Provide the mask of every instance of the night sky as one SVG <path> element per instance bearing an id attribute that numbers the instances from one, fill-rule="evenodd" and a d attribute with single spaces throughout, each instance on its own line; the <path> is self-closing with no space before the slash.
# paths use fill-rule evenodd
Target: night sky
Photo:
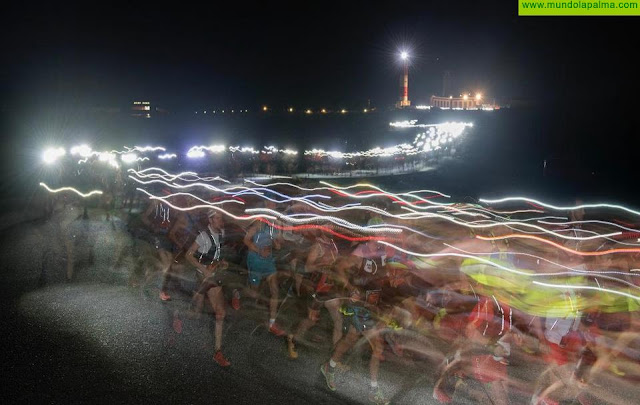
<path id="1" fill-rule="evenodd" d="M 581 152 L 599 158 L 601 166 L 612 164 L 631 169 L 636 149 L 631 146 L 639 135 L 635 121 L 640 77 L 635 55 L 640 47 L 640 26 L 638 17 L 518 17 L 516 1 L 424 2 L 394 2 L 384 7 L 370 2 L 307 2 L 299 6 L 255 5 L 237 1 L 231 6 L 173 3 L 166 7 L 157 2 L 140 2 L 122 7 L 90 2 L 78 7 L 51 3 L 38 6 L 30 2 L 25 7 L 13 4 L 3 11 L 2 109 L 4 120 L 16 112 L 37 111 L 53 108 L 115 107 L 126 108 L 135 99 L 150 100 L 175 113 L 210 108 L 257 108 L 264 104 L 281 108 L 291 105 L 301 108 L 362 107 L 370 100 L 372 106 L 387 107 L 397 100 L 400 66 L 397 59 L 399 50 L 407 47 L 411 51 L 410 97 L 414 103 L 428 103 L 429 96 L 442 92 L 442 71 L 451 70 L 459 91 L 481 91 L 489 98 L 534 102 L 541 115 L 531 120 L 547 123 L 539 132 L 544 142 L 565 152 L 580 144 Z"/>
<path id="2" fill-rule="evenodd" d="M 58 4 L 4 12 L 3 34 L 5 62 L 2 87 L 5 109 L 51 102 L 102 105 L 126 105 L 135 98 L 151 99 L 173 111 L 217 105 L 293 104 L 314 106 L 371 101 L 374 105 L 390 105 L 396 100 L 398 68 L 397 51 L 405 46 L 412 50 L 411 99 L 427 102 L 430 95 L 441 92 L 442 70 L 450 69 L 460 90 L 479 90 L 499 99 L 535 99 L 542 103 L 585 97 L 584 103 L 595 103 L 598 94 L 627 99 L 639 83 L 631 57 L 640 47 L 637 18 L 559 18 L 517 17 L 516 2 L 404 2 L 385 7 L 368 2 L 347 5 L 339 3 L 308 3 L 304 7 L 254 6 L 244 2 L 235 8 L 197 5 L 164 7 L 147 2 L 125 7 L 114 7 L 97 3 L 78 8 Z"/>

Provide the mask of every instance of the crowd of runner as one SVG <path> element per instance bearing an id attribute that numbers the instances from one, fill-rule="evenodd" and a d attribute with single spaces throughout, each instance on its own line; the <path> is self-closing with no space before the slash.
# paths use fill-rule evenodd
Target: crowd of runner
<path id="1" fill-rule="evenodd" d="M 344 357 L 360 342 L 368 342 L 370 401 L 384 405 L 390 401 L 378 382 L 379 370 L 389 354 L 423 364 L 433 374 L 432 395 L 440 403 L 450 403 L 465 380 L 476 380 L 483 390 L 467 393 L 479 401 L 495 404 L 509 404 L 509 392 L 530 397 L 533 404 L 553 404 L 569 398 L 587 404 L 590 398 L 613 403 L 616 396 L 597 387 L 598 379 L 603 373 L 629 382 L 640 375 L 639 295 L 638 267 L 640 246 L 634 224 L 625 223 L 629 230 L 604 238 L 580 237 L 608 231 L 608 225 L 595 221 L 595 214 L 578 209 L 563 213 L 572 221 L 545 225 L 555 242 L 554 246 L 511 222 L 520 214 L 515 214 L 490 227 L 465 227 L 449 220 L 479 213 L 462 204 L 447 206 L 442 216 L 399 216 L 410 211 L 405 201 L 368 187 L 354 205 L 354 194 L 327 187 L 313 191 L 284 183 L 267 188 L 247 183 L 232 194 L 214 186 L 195 190 L 173 189 L 176 184 L 159 174 L 156 184 L 142 183 L 151 179 L 136 173 L 141 189 L 134 192 L 147 206 L 128 216 L 128 230 L 134 238 L 148 245 L 153 256 L 134 277 L 144 280 L 154 273 L 162 275 L 154 298 L 170 306 L 175 297 L 187 294 L 191 303 L 188 311 L 176 314 L 173 326 L 179 333 L 183 320 L 212 313 L 215 317 L 213 362 L 226 368 L 234 361 L 225 355 L 223 322 L 230 310 L 241 313 L 246 302 L 263 303 L 268 311 L 264 327 L 282 342 L 290 359 L 300 362 L 300 346 L 313 347 L 305 336 L 318 325 L 330 324 L 331 348 L 319 371 L 331 391 L 340 390 L 335 375 L 348 369 Z M 510 369 L 515 352 L 518 357 L 545 363 L 545 371 L 534 381 L 522 381 Z M 282 300 L 286 298 L 306 304 L 307 314 L 283 325 L 280 321 Z M 102 199 L 108 215 L 134 198 L 123 191 L 123 196 Z M 487 224 L 488 220 L 465 220 L 465 224 Z M 312 192 L 321 204 L 306 203 Z M 347 207 L 344 211 L 325 212 L 324 208 Z M 577 236 L 571 240 L 555 237 L 571 233 Z M 534 282 L 532 275 L 550 275 Z M 384 233 L 389 225 L 397 232 Z M 512 237 L 516 232 L 529 238 Z"/>

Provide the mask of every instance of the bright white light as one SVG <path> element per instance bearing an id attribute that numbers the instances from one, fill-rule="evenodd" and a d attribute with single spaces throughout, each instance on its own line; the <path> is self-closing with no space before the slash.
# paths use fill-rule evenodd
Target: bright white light
<path id="1" fill-rule="evenodd" d="M 56 189 L 52 189 L 46 185 L 46 184 L 42 182 L 38 184 L 43 187 L 48 191 L 52 193 L 56 193 L 64 191 L 71 191 L 75 193 L 84 198 L 90 197 L 91 195 L 98 194 L 98 195 L 103 193 L 102 191 L 98 190 L 94 190 L 88 193 L 83 193 L 74 188 L 70 187 L 64 187 Z"/>
<path id="2" fill-rule="evenodd" d="M 401 59 L 403 60 L 407 60 L 409 56 L 409 55 L 406 51 L 402 51 L 400 55 Z"/>
<path id="3" fill-rule="evenodd" d="M 224 145 L 212 145 L 207 149 L 210 151 L 214 153 L 220 153 L 225 151 L 226 149 Z"/>
<path id="4" fill-rule="evenodd" d="M 138 157 L 137 156 L 135 153 L 125 153 L 127 154 L 123 154 L 121 158 L 124 163 L 131 163 L 136 161 Z"/>
<path id="5" fill-rule="evenodd" d="M 430 106 L 426 105 L 417 105 L 415 108 L 419 110 L 426 110 L 431 108 Z"/>
<path id="6" fill-rule="evenodd" d="M 172 159 L 177 157 L 177 155 L 172 153 L 170 154 L 166 154 L 158 155 L 158 158 L 163 160 L 168 159 Z"/>
<path id="7" fill-rule="evenodd" d="M 417 120 L 412 120 L 408 121 L 406 120 L 404 121 L 390 122 L 389 125 L 393 127 L 403 128 L 407 128 L 414 127 L 417 122 Z"/>
<path id="8" fill-rule="evenodd" d="M 88 145 L 84 144 L 83 145 L 75 146 L 71 148 L 70 152 L 72 156 L 78 155 L 84 158 L 91 156 L 92 152 L 92 150 Z"/>
<path id="9" fill-rule="evenodd" d="M 66 153 L 64 149 L 60 147 L 58 148 L 50 148 L 44 151 L 43 156 L 43 161 L 48 164 L 50 164 L 54 162 L 59 158 L 65 155 Z"/>

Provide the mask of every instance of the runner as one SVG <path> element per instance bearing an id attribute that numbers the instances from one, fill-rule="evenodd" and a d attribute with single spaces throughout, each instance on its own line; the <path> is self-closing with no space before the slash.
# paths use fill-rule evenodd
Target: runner
<path id="1" fill-rule="evenodd" d="M 198 234 L 198 226 L 191 213 L 184 211 L 179 211 L 174 217 L 174 222 L 167 235 L 169 240 L 173 242 L 172 257 L 171 265 L 167 267 L 163 274 L 160 292 L 160 298 L 164 301 L 170 299 L 170 295 L 168 291 L 169 282 L 174 278 L 179 269 L 179 264 L 185 261 L 186 253 Z"/>
<path id="2" fill-rule="evenodd" d="M 360 337 L 364 337 L 372 348 L 372 353 L 369 365 L 370 377 L 370 401 L 377 404 L 389 404 L 390 400 L 386 398 L 381 388 L 378 384 L 378 377 L 380 361 L 382 357 L 383 343 L 381 332 L 385 329 L 386 325 L 378 320 L 378 311 L 377 306 L 380 294 L 374 292 L 364 295 L 360 288 L 354 288 L 351 292 L 349 298 L 341 308 L 341 312 L 345 315 L 345 320 L 347 327 L 347 334 L 340 339 L 336 345 L 330 360 L 321 366 L 321 372 L 324 376 L 328 387 L 334 392 L 337 388 L 335 382 L 335 374 L 337 365 L 342 359 L 343 355 L 355 345 Z"/>
<path id="3" fill-rule="evenodd" d="M 311 283 L 312 292 L 309 299 L 308 317 L 303 319 L 299 324 L 294 334 L 288 336 L 288 349 L 289 357 L 293 359 L 299 357 L 294 345 L 296 341 L 303 338 L 306 332 L 317 323 L 320 317 L 320 311 L 322 307 L 326 307 L 334 323 L 332 341 L 335 346 L 342 334 L 342 317 L 340 313 L 341 300 L 337 297 L 334 285 L 333 267 L 338 257 L 338 250 L 332 239 L 325 234 L 318 231 L 315 242 L 311 248 L 305 267 L 305 271 Z"/>
<path id="4" fill-rule="evenodd" d="M 453 345 L 455 354 L 450 358 L 446 359 L 442 373 L 434 386 L 433 397 L 441 403 L 451 403 L 455 389 L 455 385 L 451 384 L 450 378 L 455 375 L 473 375 L 474 379 L 485 385 L 486 392 L 493 404 L 508 404 L 508 388 L 507 359 L 511 352 L 511 345 L 514 340 L 514 331 L 511 326 L 513 313 L 510 307 L 497 301 L 494 297 L 488 297 L 480 296 L 477 303 L 468 318 L 468 324 L 465 331 L 466 339 L 461 339 Z"/>
<path id="5" fill-rule="evenodd" d="M 209 217 L 209 224 L 206 231 L 200 232 L 186 254 L 187 260 L 203 275 L 204 279 L 193 299 L 196 314 L 200 312 L 204 303 L 204 297 L 208 297 L 216 318 L 215 329 L 215 349 L 214 360 L 223 367 L 227 367 L 231 364 L 224 356 L 222 352 L 223 324 L 226 313 L 225 302 L 222 287 L 228 275 L 227 273 L 228 263 L 222 260 L 222 246 L 224 235 L 224 222 L 221 212 L 211 210 Z"/>
<path id="6" fill-rule="evenodd" d="M 276 319 L 279 294 L 278 277 L 273 249 L 280 249 L 281 243 L 279 234 L 274 227 L 264 222 L 257 220 L 249 228 L 244 238 L 244 242 L 249 250 L 247 257 L 247 265 L 249 272 L 250 293 L 254 298 L 258 298 L 258 290 L 263 280 L 268 284 L 270 292 L 269 309 L 269 321 L 268 325 L 269 331 L 277 336 L 285 336 L 287 333 L 276 324 Z M 264 206 L 268 209 L 276 209 L 276 204 L 270 201 L 266 201 Z"/>

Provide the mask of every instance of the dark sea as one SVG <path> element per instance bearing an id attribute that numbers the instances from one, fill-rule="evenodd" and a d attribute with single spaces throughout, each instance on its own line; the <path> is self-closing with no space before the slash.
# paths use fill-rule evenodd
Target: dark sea
<path id="1" fill-rule="evenodd" d="M 633 151 L 612 147 L 606 137 L 613 137 L 616 129 L 584 116 L 532 108 L 505 108 L 494 111 L 460 111 L 378 110 L 367 113 L 358 112 L 321 114 L 252 112 L 228 114 L 176 113 L 144 119 L 109 113 L 68 111 L 10 114 L 5 121 L 3 159 L 5 176 L 2 180 L 3 195 L 15 201 L 33 192 L 43 173 L 40 155 L 44 147 L 62 145 L 67 147 L 88 142 L 95 150 L 120 149 L 124 146 L 161 145 L 178 154 L 184 154 L 190 146 L 218 144 L 248 146 L 258 149 L 266 145 L 301 150 L 319 148 L 349 152 L 412 142 L 421 128 L 394 129 L 388 124 L 393 121 L 416 120 L 420 124 L 435 124 L 454 121 L 471 122 L 474 126 L 458 142 L 455 153 L 434 161 L 432 171 L 362 179 L 340 179 L 333 182 L 344 184 L 367 180 L 391 191 L 405 191 L 425 188 L 436 189 L 460 199 L 522 195 L 559 204 L 571 203 L 576 199 L 628 204 L 637 208 L 640 204 L 632 185 L 635 179 L 631 161 Z M 607 115 L 607 111 L 594 111 L 593 114 Z"/>

